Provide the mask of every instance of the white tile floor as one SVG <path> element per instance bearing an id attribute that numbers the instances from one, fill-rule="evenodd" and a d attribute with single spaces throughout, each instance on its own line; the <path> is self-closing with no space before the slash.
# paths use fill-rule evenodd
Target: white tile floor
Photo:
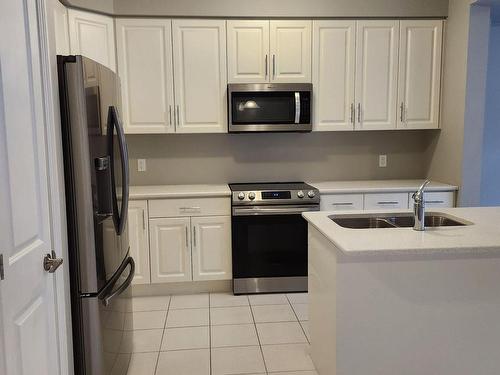
<path id="1" fill-rule="evenodd" d="M 123 318 L 126 334 L 133 336 L 133 345 L 121 347 L 121 353 L 132 353 L 128 375 L 234 375 L 238 374 L 255 375 L 273 374 L 278 375 L 317 375 L 309 355 L 308 322 L 308 303 L 307 294 L 283 294 L 240 296 L 219 293 L 161 297 L 135 297 Z"/>

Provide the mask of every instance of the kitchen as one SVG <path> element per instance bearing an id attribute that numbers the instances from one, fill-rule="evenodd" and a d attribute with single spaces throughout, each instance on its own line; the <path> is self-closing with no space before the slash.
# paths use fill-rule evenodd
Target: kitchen
<path id="1" fill-rule="evenodd" d="M 333 247 L 328 254 L 351 251 L 341 241 L 348 232 L 358 241 L 391 242 L 393 235 L 427 237 L 488 226 L 466 211 L 455 211 L 454 207 L 489 205 L 475 198 L 477 179 L 468 177 L 469 171 L 483 168 L 468 144 L 459 142 L 472 130 L 467 126 L 486 80 L 472 84 L 475 60 L 467 55 L 468 25 L 489 25 L 496 6 L 456 1 L 421 4 L 411 1 L 374 2 L 371 6 L 337 0 L 331 4 L 318 0 L 315 8 L 298 0 L 284 10 L 269 2 L 240 9 L 222 0 L 206 2 L 153 1 L 141 7 L 128 0 L 104 1 L 98 4 L 77 0 L 64 2 L 39 0 L 46 8 L 49 69 L 42 74 L 54 98 L 46 122 L 54 124 L 49 155 L 55 168 L 52 191 L 57 200 L 51 210 L 61 229 L 58 249 L 46 258 L 47 275 L 55 274 L 56 286 L 59 333 L 59 373 L 168 374 L 302 374 L 365 373 L 365 366 L 387 374 L 391 367 L 368 356 L 357 368 L 348 361 L 356 351 L 330 325 L 317 319 L 336 313 L 330 298 L 318 298 L 317 282 L 326 280 L 333 295 L 342 296 L 343 280 L 310 273 L 323 235 Z M 423 192 L 429 213 L 444 213 L 473 224 L 462 227 L 432 228 L 420 233 L 410 228 L 345 229 L 329 216 L 411 214 L 416 190 L 427 177 L 432 181 Z M 489 373 L 455 347 L 448 354 L 460 355 L 465 364 L 459 371 L 421 348 L 434 343 L 451 344 L 449 336 L 417 345 L 429 372 L 460 373 L 469 365 Z M 96 255 L 102 251 L 105 272 L 85 257 L 92 216 L 96 227 Z M 87 185 L 88 158 L 96 192 L 93 207 L 78 187 Z M 377 303 L 363 307 L 346 301 L 342 309 L 385 311 Z M 489 64 L 488 54 L 469 42 L 469 53 Z M 402 347 L 395 373 L 411 363 Z M 79 132 L 78 113 L 83 113 L 90 133 Z M 485 242 L 494 260 L 497 237 Z M 88 269 L 97 268 L 97 280 L 86 279 Z M 429 320 L 426 327 L 445 327 L 440 320 Z M 487 301 L 498 311 L 498 298 L 492 294 Z M 345 267 L 325 258 L 332 271 Z M 399 244 L 410 252 L 410 241 L 402 237 Z M 408 338 L 394 334 L 395 347 Z M 453 288 L 442 291 L 442 299 L 455 293 Z M 339 347 L 324 351 L 335 338 Z M 353 287 L 352 298 L 366 293 Z M 352 325 L 338 316 L 335 324 Z M 498 364 L 484 354 L 492 369 Z M 463 276 L 474 280 L 477 270 Z M 493 333 L 489 346 L 499 342 Z M 371 326 L 375 336 L 381 326 Z M 118 251 L 109 256 L 107 247 Z M 452 241 L 449 249 L 461 247 Z"/>

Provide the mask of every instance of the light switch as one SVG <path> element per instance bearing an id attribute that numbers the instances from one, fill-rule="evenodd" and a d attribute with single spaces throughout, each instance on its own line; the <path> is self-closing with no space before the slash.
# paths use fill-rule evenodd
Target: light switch
<path id="1" fill-rule="evenodd" d="M 379 167 L 383 168 L 387 167 L 387 155 L 379 155 Z"/>
<path id="2" fill-rule="evenodd" d="M 143 172 L 146 171 L 146 159 L 138 159 L 137 162 L 137 167 L 139 172 Z"/>

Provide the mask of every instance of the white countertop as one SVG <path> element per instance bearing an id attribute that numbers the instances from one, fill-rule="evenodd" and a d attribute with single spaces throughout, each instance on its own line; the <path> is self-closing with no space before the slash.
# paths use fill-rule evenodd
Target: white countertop
<path id="1" fill-rule="evenodd" d="M 308 181 L 307 183 L 315 187 L 323 194 L 369 193 L 384 192 L 409 192 L 416 191 L 424 180 L 363 180 L 359 181 L 324 181 L 320 182 Z M 426 191 L 453 191 L 458 190 L 457 186 L 432 181 L 426 188 Z"/>
<path id="2" fill-rule="evenodd" d="M 174 198 L 184 198 L 207 197 L 231 197 L 231 192 L 228 186 L 229 185 L 222 184 L 218 185 L 162 185 L 140 186 L 130 186 L 129 196 L 131 200 L 147 199 Z"/>
<path id="3" fill-rule="evenodd" d="M 450 208 L 428 209 L 428 212 L 442 212 L 470 222 L 473 225 L 452 227 L 427 228 L 424 232 L 415 231 L 411 228 L 350 229 L 339 226 L 327 216 L 332 215 L 339 215 L 339 212 L 330 212 L 324 211 L 303 213 L 303 217 L 316 228 L 340 250 L 347 255 L 380 255 L 423 254 L 444 255 L 448 256 L 454 254 L 491 255 L 500 256 L 500 207 L 485 207 L 483 208 Z M 344 214 L 360 214 L 398 212 L 411 212 L 402 210 L 384 211 L 352 211 Z"/>

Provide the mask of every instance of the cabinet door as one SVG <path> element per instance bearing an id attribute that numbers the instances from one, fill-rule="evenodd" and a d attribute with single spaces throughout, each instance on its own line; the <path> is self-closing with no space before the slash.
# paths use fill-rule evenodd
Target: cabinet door
<path id="1" fill-rule="evenodd" d="M 122 113 L 125 132 L 130 133 L 169 133 L 175 131 L 173 120 L 173 107 L 174 103 L 171 32 L 171 20 L 159 19 L 116 19 L 118 69 L 122 86 Z"/>
<path id="2" fill-rule="evenodd" d="M 93 13 L 69 9 L 68 12 L 69 22 L 70 42 L 71 54 L 80 54 L 108 67 L 112 70 L 116 72 L 115 53 L 114 22 L 111 17 L 100 15 Z"/>
<path id="3" fill-rule="evenodd" d="M 176 282 L 192 280 L 190 237 L 190 218 L 162 218 L 149 220 L 150 234 L 151 276 L 152 283 Z"/>
<path id="4" fill-rule="evenodd" d="M 443 21 L 437 20 L 412 20 L 410 21 L 401 21 L 400 43 L 399 86 L 398 105 L 399 103 L 398 127 L 413 129 L 439 128 L 439 111 L 442 41 L 442 33 Z"/>
<path id="5" fill-rule="evenodd" d="M 355 62 L 355 21 L 345 21 L 330 20 L 326 21 L 313 21 L 313 68 L 312 72 L 313 90 L 314 115 L 313 130 L 318 131 L 353 130 L 354 124 L 354 84 Z"/>
<path id="6" fill-rule="evenodd" d="M 172 21 L 173 27 L 173 48 L 175 93 L 176 111 L 176 133 L 218 133 L 227 132 L 227 111 L 226 88 L 227 84 L 226 63 L 226 40 L 225 21 L 217 20 L 194 20 L 181 19 Z"/>
<path id="7" fill-rule="evenodd" d="M 147 201 L 139 201 L 133 200 L 129 202 L 128 215 L 129 242 L 130 246 L 130 254 L 133 258 L 135 262 L 135 275 L 133 280 L 133 284 L 148 284 L 151 282 L 150 271 L 149 247 L 148 216 L 148 212 Z"/>
<path id="8" fill-rule="evenodd" d="M 270 21 L 270 43 L 271 65 L 271 82 L 277 82 L 293 83 L 298 82 L 311 82 L 311 34 L 312 22 L 299 20 L 285 20 L 281 21 Z"/>
<path id="9" fill-rule="evenodd" d="M 399 21 L 381 20 L 357 21 L 356 66 L 356 129 L 362 130 L 395 129 L 396 125 L 398 48 L 399 30 Z"/>
<path id="10" fill-rule="evenodd" d="M 231 216 L 213 216 L 211 217 L 195 217 L 191 218 L 193 244 L 192 248 L 193 270 L 193 280 L 223 280 L 232 278 L 231 234 Z"/>
<path id="11" fill-rule="evenodd" d="M 227 22 L 227 42 L 228 64 L 228 83 L 259 83 L 268 82 L 269 74 L 269 21 L 255 20 L 231 20 Z"/>

